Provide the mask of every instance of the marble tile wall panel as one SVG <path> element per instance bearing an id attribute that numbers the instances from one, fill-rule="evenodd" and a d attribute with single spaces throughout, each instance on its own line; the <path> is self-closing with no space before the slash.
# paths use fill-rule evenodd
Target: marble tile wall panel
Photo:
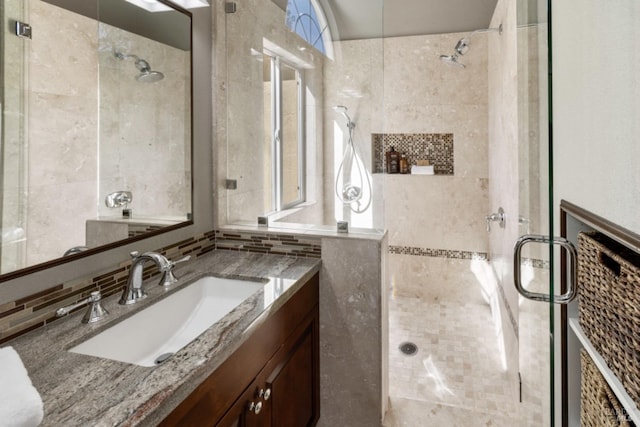
<path id="1" fill-rule="evenodd" d="M 435 176 L 384 174 L 385 197 L 384 202 L 386 227 L 389 231 L 390 245 L 487 253 L 488 249 L 488 236 L 485 217 L 489 211 L 488 202 L 488 180 L 484 178 L 469 178 L 453 176 Z"/>
<path id="2" fill-rule="evenodd" d="M 396 151 L 406 155 L 410 165 L 416 165 L 418 160 L 428 160 L 434 167 L 434 173 L 440 175 L 454 175 L 454 138 L 453 134 L 373 134 L 372 138 L 374 162 L 374 173 L 384 173 L 386 170 L 386 153 L 392 146 Z"/>
<path id="3" fill-rule="evenodd" d="M 381 353 L 383 342 L 387 341 L 386 328 L 381 327 L 386 316 L 386 281 L 383 276 L 385 263 L 383 254 L 387 251 L 386 241 L 327 238 L 323 238 L 320 299 L 320 330 L 321 402 L 322 414 L 318 426 L 375 426 L 381 424 L 383 413 L 383 389 L 386 385 L 382 378 L 386 373 L 384 366 L 386 360 Z"/>
<path id="4" fill-rule="evenodd" d="M 393 296 L 417 298 L 427 302 L 447 301 L 451 303 L 465 301 L 471 303 L 485 304 L 486 300 L 482 297 L 483 288 L 472 270 L 472 261 L 468 259 L 421 257 L 390 253 L 389 257 L 391 292 Z"/>
<path id="5" fill-rule="evenodd" d="M 82 278 L 66 283 L 57 284 L 46 290 L 19 300 L 0 305 L 0 343 L 7 341 L 17 336 L 56 320 L 55 312 L 58 308 L 75 303 L 87 297 L 92 291 L 100 290 L 103 298 L 121 292 L 126 284 L 132 262 L 128 260 L 121 263 L 113 268 L 86 278 Z M 157 250 L 170 259 L 174 259 L 187 255 L 198 257 L 214 249 L 215 245 L 215 232 L 211 231 Z M 159 274 L 156 266 L 145 268 L 144 279 Z M 84 306 L 77 309 L 83 310 Z"/>

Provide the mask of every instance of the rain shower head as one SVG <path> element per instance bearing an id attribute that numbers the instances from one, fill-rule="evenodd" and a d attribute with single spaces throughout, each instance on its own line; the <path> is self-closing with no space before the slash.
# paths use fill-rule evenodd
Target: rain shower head
<path id="1" fill-rule="evenodd" d="M 153 71 L 147 61 L 133 54 L 125 54 L 121 52 L 115 51 L 114 54 L 115 57 L 121 60 L 125 60 L 131 58 L 135 59 L 134 65 L 141 73 L 135 77 L 136 80 L 145 83 L 151 83 L 159 81 L 164 78 L 164 74 L 158 71 Z"/>
<path id="2" fill-rule="evenodd" d="M 458 56 L 459 55 L 456 54 L 452 55 L 440 55 L 440 60 L 448 64 L 449 65 L 461 68 L 466 68 L 466 66 L 458 61 Z"/>
<path id="3" fill-rule="evenodd" d="M 148 62 L 143 59 L 137 59 L 135 63 L 136 68 L 142 73 L 135 77 L 137 81 L 148 83 L 156 82 L 164 78 L 164 74 L 158 71 L 152 71 Z"/>
<path id="4" fill-rule="evenodd" d="M 497 28 L 480 29 L 472 32 L 465 37 L 459 40 L 456 44 L 454 48 L 454 53 L 451 55 L 440 55 L 440 60 L 448 64 L 461 68 L 465 68 L 465 65 L 458 61 L 459 57 L 465 55 L 470 49 L 470 38 L 474 35 L 478 33 L 495 32 L 502 34 L 503 27 L 501 23 Z"/>

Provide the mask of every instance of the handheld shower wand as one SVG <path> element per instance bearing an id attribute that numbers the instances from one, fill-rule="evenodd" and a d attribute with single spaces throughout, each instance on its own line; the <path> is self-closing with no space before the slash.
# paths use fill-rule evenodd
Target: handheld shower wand
<path id="1" fill-rule="evenodd" d="M 348 108 L 342 105 L 338 105 L 333 107 L 333 110 L 343 115 L 347 121 L 347 126 L 350 131 L 354 129 L 355 127 L 355 123 L 353 122 L 348 114 Z"/>
<path id="2" fill-rule="evenodd" d="M 348 114 L 348 107 L 341 105 L 333 107 L 333 110 L 341 114 L 347 121 L 348 135 L 348 141 L 339 167 L 336 175 L 335 188 L 336 197 L 344 204 L 348 205 L 353 212 L 357 213 L 361 213 L 367 210 L 371 204 L 372 198 L 372 187 L 369 175 L 361 158 L 357 153 L 353 137 L 354 130 L 356 126 Z M 363 206 L 361 206 L 361 200 L 364 196 L 363 188 L 366 184 L 368 195 L 368 202 Z M 357 185 L 352 182 L 352 178 L 355 170 L 358 181 Z M 349 169 L 350 173 L 349 177 L 346 176 L 345 169 Z M 342 188 L 340 191 L 339 186 L 342 180 Z M 358 205 L 356 207 L 352 206 L 354 202 Z"/>

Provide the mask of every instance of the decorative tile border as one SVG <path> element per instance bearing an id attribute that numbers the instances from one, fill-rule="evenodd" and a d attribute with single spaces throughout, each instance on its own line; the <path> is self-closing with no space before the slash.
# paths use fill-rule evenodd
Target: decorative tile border
<path id="1" fill-rule="evenodd" d="M 531 258 L 522 258 L 522 264 L 529 265 L 529 264 L 536 268 L 549 270 L 550 268 L 550 262 L 546 260 Z"/>
<path id="2" fill-rule="evenodd" d="M 218 230 L 216 233 L 216 248 L 221 249 L 274 254 L 297 257 L 321 258 L 321 239 L 313 237 L 304 237 L 300 235 L 272 234 L 265 233 L 247 232 L 224 231 Z"/>
<path id="3" fill-rule="evenodd" d="M 130 260 L 118 264 L 115 268 L 98 275 L 62 284 L 58 284 L 42 292 L 0 306 L 0 343 L 4 342 L 56 320 L 55 312 L 58 308 L 75 303 L 87 297 L 92 291 L 100 290 L 104 298 L 121 292 L 126 284 L 131 264 Z M 198 257 L 215 249 L 215 232 L 211 231 L 171 245 L 157 251 L 171 259 L 187 255 Z M 158 270 L 155 266 L 151 268 L 145 268 L 144 279 L 148 278 L 158 274 Z M 80 306 L 77 310 L 84 309 Z"/>
<path id="4" fill-rule="evenodd" d="M 389 253 L 395 254 L 432 257 L 458 259 L 479 259 L 488 260 L 488 254 L 483 252 L 477 252 L 454 250 L 438 249 L 402 246 L 393 246 L 389 245 Z"/>
<path id="5" fill-rule="evenodd" d="M 372 148 L 373 155 L 374 173 L 382 173 L 386 171 L 386 165 L 385 154 L 392 146 L 398 152 L 406 154 L 410 164 L 414 165 L 417 164 L 417 160 L 428 160 L 434 167 L 434 173 L 438 175 L 454 175 L 454 163 L 453 134 L 449 133 L 443 133 L 441 134 L 372 134 Z"/>
<path id="6" fill-rule="evenodd" d="M 389 253 L 395 254 L 443 258 L 460 259 L 477 259 L 488 260 L 488 253 L 484 252 L 477 252 L 453 250 L 426 248 L 403 246 L 389 246 Z M 531 258 L 523 258 L 523 264 L 531 264 L 534 268 L 545 269 L 550 269 L 550 265 L 549 261 Z"/>

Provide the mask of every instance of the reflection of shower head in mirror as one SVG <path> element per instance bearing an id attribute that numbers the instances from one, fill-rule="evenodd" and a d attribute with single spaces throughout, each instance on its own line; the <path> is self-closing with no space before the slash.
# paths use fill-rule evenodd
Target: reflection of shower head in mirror
<path id="1" fill-rule="evenodd" d="M 461 68 L 465 68 L 465 65 L 459 62 L 458 61 L 458 56 L 459 55 L 456 54 L 452 55 L 440 55 L 440 60 L 450 65 Z"/>
<path id="2" fill-rule="evenodd" d="M 164 74 L 158 71 L 153 71 L 147 61 L 133 54 L 125 54 L 116 50 L 113 55 L 120 60 L 125 60 L 131 58 L 136 60 L 134 64 L 141 73 L 135 77 L 136 80 L 145 83 L 151 83 L 159 81 L 164 78 Z"/>

